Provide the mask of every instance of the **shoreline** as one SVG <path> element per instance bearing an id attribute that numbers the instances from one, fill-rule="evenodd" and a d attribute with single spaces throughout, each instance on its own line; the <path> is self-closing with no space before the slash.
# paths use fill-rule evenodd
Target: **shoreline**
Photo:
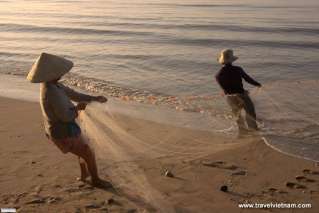
<path id="1" fill-rule="evenodd" d="M 218 112 L 214 109 L 215 103 L 220 96 L 216 94 L 216 92 L 212 95 L 191 95 L 171 94 L 158 92 L 141 88 L 141 89 L 134 88 L 126 86 L 122 86 L 118 84 L 100 79 L 92 78 L 83 76 L 73 73 L 69 73 L 60 81 L 68 86 L 84 91 L 88 93 L 93 93 L 108 94 L 109 97 L 125 102 L 138 104 L 142 104 L 159 107 L 165 107 L 179 111 L 186 112 L 203 113 L 207 113 L 214 114 Z M 0 76 L 4 77 L 6 80 L 15 82 L 16 80 L 20 85 L 22 87 L 27 87 L 27 91 L 31 87 L 29 83 L 28 86 L 26 86 L 25 75 L 12 74 L 9 73 L 5 74 L 0 74 Z M 207 102 L 210 101 L 210 104 Z"/>
<path id="2" fill-rule="evenodd" d="M 318 167 L 312 162 L 287 156 L 277 152 L 267 146 L 259 139 L 252 138 L 238 143 L 224 143 L 225 146 L 230 145 L 225 149 L 217 149 L 205 152 L 205 156 L 180 155 L 176 154 L 156 157 L 152 159 L 142 155 L 132 162 L 112 162 L 112 156 L 105 156 L 97 155 L 97 160 L 100 171 L 102 177 L 111 180 L 120 194 L 93 188 L 85 184 L 78 183 L 75 179 L 79 172 L 76 158 L 70 154 L 64 155 L 53 145 L 48 142 L 43 133 L 40 109 L 39 104 L 0 97 L 0 101 L 2 122 L 0 128 L 1 137 L 0 184 L 0 207 L 21 207 L 20 212 L 74 212 L 78 211 L 101 212 L 108 210 L 110 212 L 142 212 L 143 208 L 150 212 L 154 212 L 145 201 L 150 201 L 152 208 L 159 197 L 162 201 L 163 207 L 178 212 L 239 212 L 262 212 L 266 210 L 252 209 L 238 209 L 238 203 L 281 203 L 312 203 L 312 209 L 298 210 L 302 212 L 317 212 L 319 207 L 319 175 L 303 173 L 303 170 L 318 171 Z M 205 146 L 209 143 L 223 144 L 225 139 L 198 131 L 190 132 L 184 129 L 146 121 L 121 115 L 115 115 L 114 119 L 121 128 L 137 138 L 151 139 L 155 137 L 167 139 L 162 143 L 167 143 L 168 147 L 175 145 L 176 149 L 180 149 L 180 143 L 190 138 L 189 145 Z M 165 177 L 162 172 L 168 169 L 175 177 L 173 178 Z M 295 180 L 298 175 L 314 181 L 314 182 L 301 181 Z M 220 191 L 221 185 L 227 185 L 229 190 L 227 193 Z M 122 205 L 107 204 L 110 197 Z M 143 188 L 133 188 L 134 183 L 142 184 Z M 121 145 L 126 154 L 132 151 Z M 296 184 L 291 188 L 285 185 L 290 182 Z M 272 212 L 281 212 L 281 209 L 272 209 Z M 169 131 L 174 131 L 173 135 L 167 136 Z M 144 195 L 141 191 L 148 193 L 148 199 Z M 133 146 L 138 144 L 132 142 L 127 145 Z M 297 189 L 298 184 L 306 188 Z"/>
<path id="3" fill-rule="evenodd" d="M 236 133 L 236 128 L 228 114 L 220 114 L 221 112 L 216 113 L 196 111 L 192 112 L 182 109 L 177 109 L 170 107 L 153 103 L 149 104 L 141 103 L 137 101 L 128 100 L 120 98 L 115 98 L 111 97 L 110 99 L 112 103 L 106 106 L 115 113 L 132 116 L 139 119 L 147 118 L 149 120 L 167 125 L 171 125 L 200 130 L 209 131 L 219 135 L 226 135 L 229 137 L 235 137 Z M 37 84 L 31 84 L 19 75 L 1 74 L 2 80 L 0 87 L 0 96 L 26 101 L 38 102 L 39 88 Z M 273 144 L 272 140 L 276 143 L 277 139 L 266 139 L 266 145 L 284 154 L 299 158 L 318 162 L 316 153 L 310 146 L 310 144 L 304 143 L 308 147 L 306 153 L 295 152 L 300 151 L 296 144 L 286 143 L 291 146 L 295 146 L 295 150 L 291 150 L 283 146 L 285 144 Z M 274 100 L 268 100 L 267 95 L 256 104 L 257 109 L 264 104 L 271 108 L 270 104 L 268 103 Z M 313 85 L 319 80 L 308 80 L 307 82 Z M 264 137 L 268 138 L 267 128 L 264 133 Z M 272 85 L 277 88 L 280 82 L 277 82 Z M 264 116 L 271 116 L 271 112 L 266 112 Z M 314 125 L 318 123 L 312 120 L 311 120 Z M 280 131 L 276 133 L 280 135 Z M 301 81 L 296 83 L 301 84 Z M 293 130 L 297 131 L 298 129 Z"/>
<path id="4" fill-rule="evenodd" d="M 310 161 L 318 164 L 319 166 L 319 162 L 316 160 L 311 158 L 298 155 L 287 152 L 280 149 L 274 146 L 270 143 L 263 137 L 262 138 L 263 142 L 264 140 L 265 145 L 266 145 L 275 151 L 281 153 L 281 154 L 296 158 L 303 160 Z"/>

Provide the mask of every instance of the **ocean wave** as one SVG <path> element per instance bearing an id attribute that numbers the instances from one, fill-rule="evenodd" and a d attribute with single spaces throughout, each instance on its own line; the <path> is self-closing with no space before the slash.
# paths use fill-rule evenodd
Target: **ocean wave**
<path id="1" fill-rule="evenodd" d="M 34 33 L 39 32 L 54 32 L 66 34 L 82 34 L 80 35 L 87 34 L 97 34 L 102 35 L 100 34 L 109 35 L 129 35 L 138 36 L 153 35 L 153 33 L 149 32 L 125 31 L 127 30 L 110 30 L 96 29 L 86 28 L 64 27 L 47 27 L 34 25 L 16 24 L 8 24 L 0 23 L 0 27 L 4 29 L 3 30 L 7 31 L 20 32 L 30 32 Z"/>
<path id="2" fill-rule="evenodd" d="M 121 41 L 128 43 L 132 42 L 139 43 L 137 42 L 148 43 L 169 44 L 190 46 L 205 46 L 209 45 L 214 46 L 249 46 L 262 47 L 285 48 L 294 48 L 315 49 L 319 49 L 319 42 L 309 41 L 281 41 L 259 40 L 227 39 L 191 38 L 179 37 L 171 35 L 166 35 L 154 32 L 140 32 L 136 31 L 114 30 L 103 30 L 99 29 L 79 28 L 55 27 L 44 27 L 33 25 L 7 24 L 0 24 L 0 27 L 3 27 L 6 31 L 23 32 L 30 32 L 34 33 L 39 32 L 56 32 L 66 34 L 79 34 L 113 35 L 111 36 L 118 35 L 143 36 L 144 40 L 140 40 L 136 38 L 132 40 L 128 39 Z M 315 34 L 319 33 L 319 29 L 308 30 L 306 29 L 299 29 L 300 31 L 304 30 L 306 34 L 307 33 Z M 79 40 L 80 43 L 85 41 L 81 38 L 82 39 L 72 38 L 60 38 L 63 40 L 69 40 L 75 42 Z M 290 29 L 286 28 L 286 32 L 291 32 L 297 29 L 291 28 Z M 93 41 L 99 43 L 99 39 L 93 40 Z M 228 25 L 230 32 L 232 27 Z M 86 39 L 92 41 L 92 38 L 90 39 Z M 264 31 L 268 31 L 265 28 Z M 280 31 L 278 28 L 278 34 Z M 102 42 L 106 42 L 104 39 Z"/>
<path id="3" fill-rule="evenodd" d="M 25 62 L 32 63 L 32 62 L 28 60 L 32 59 L 30 60 L 36 59 L 39 55 L 38 53 L 31 51 L 19 51 L 1 52 L 0 50 L 0 61 L 4 68 L 4 64 L 3 60 L 5 59 L 7 63 L 9 59 L 11 61 L 12 61 L 17 64 Z M 69 57 L 71 56 L 66 56 Z M 0 72 L 1 74 L 1 70 Z"/>
<path id="4" fill-rule="evenodd" d="M 223 8 L 234 8 L 239 10 L 250 9 L 294 9 L 307 8 L 311 8 L 311 6 L 307 5 L 289 5 L 291 6 L 283 5 L 273 5 L 269 4 L 267 5 L 247 4 L 212 4 L 208 3 L 200 4 L 194 4 L 188 3 L 190 4 L 178 3 L 142 3 L 140 4 L 146 5 L 157 6 L 170 7 L 174 7 L 176 8 L 181 7 L 200 8 L 218 8 L 216 9 Z"/>
<path id="5" fill-rule="evenodd" d="M 311 41 L 287 41 L 281 40 L 277 41 L 271 40 L 256 40 L 232 39 L 198 38 L 189 38 L 177 36 L 164 35 L 152 33 L 142 32 L 123 31 L 93 30 L 89 30 L 85 33 L 88 34 L 93 33 L 101 35 L 120 35 L 134 35 L 134 37 L 130 38 L 121 39 L 117 36 L 118 37 L 92 38 L 73 38 L 63 37 L 60 33 L 58 38 L 53 36 L 47 37 L 43 35 L 39 36 L 35 34 L 31 38 L 25 37 L 21 37 L 21 41 L 25 42 L 28 41 L 34 41 L 35 37 L 39 41 L 50 41 L 70 43 L 79 43 L 86 44 L 84 43 L 105 44 L 109 43 L 126 44 L 140 44 L 161 45 L 165 44 L 177 46 L 194 46 L 205 47 L 209 46 L 217 48 L 222 48 L 230 46 L 234 48 L 249 47 L 276 48 L 281 49 L 302 49 L 306 50 L 310 49 L 317 50 L 319 49 L 319 42 Z M 72 34 L 73 36 L 74 29 L 68 29 L 68 31 L 64 31 L 60 27 L 56 32 L 60 30 L 67 34 Z M 5 38 L 6 41 L 12 40 L 17 42 L 17 38 L 11 37 L 13 38 Z M 75 29 L 75 31 L 87 31 L 84 29 Z M 31 29 L 27 29 L 31 32 L 34 33 Z M 97 32 L 102 32 L 105 34 L 100 34 Z M 46 28 L 42 29 L 44 33 Z M 137 35 L 141 36 L 139 39 Z M 148 35 L 147 37 L 144 35 Z"/>
<path id="6" fill-rule="evenodd" d="M 306 49 L 318 49 L 319 47 L 319 42 L 298 41 L 281 41 L 259 40 L 251 40 L 235 39 L 237 40 L 231 39 L 204 39 L 182 38 L 177 38 L 173 39 L 173 38 L 169 40 L 164 40 L 148 41 L 146 42 L 155 43 L 153 42 L 164 43 L 168 43 L 177 45 L 196 46 L 212 46 L 225 47 L 230 46 L 237 47 L 244 46 L 265 47 L 270 48 L 268 47 L 277 48 L 282 48 L 297 49 L 301 48 Z"/>
<path id="7" fill-rule="evenodd" d="M 221 97 L 218 95 L 201 95 L 179 96 L 156 92 L 149 90 L 128 87 L 113 83 L 113 82 L 92 78 L 86 77 L 72 73 L 67 75 L 63 78 L 63 82 L 68 85 L 72 87 L 76 87 L 80 89 L 95 93 L 99 93 L 106 94 L 111 97 L 121 99 L 122 101 L 135 102 L 160 106 L 164 106 L 175 109 L 181 111 L 204 113 L 224 115 L 224 113 L 219 113 L 216 107 L 216 100 Z"/>
<path id="8" fill-rule="evenodd" d="M 288 33 L 297 33 L 301 35 L 319 35 L 319 28 L 311 27 L 313 28 L 303 27 L 262 27 L 254 26 L 236 25 L 232 25 L 206 24 L 181 24 L 171 23 L 167 24 L 163 23 L 151 23 L 147 22 L 141 23 L 128 22 L 108 23 L 92 21 L 81 22 L 81 25 L 88 25 L 98 27 L 125 27 L 129 28 L 150 29 L 194 30 L 207 31 L 216 31 L 216 30 L 224 32 L 239 32 L 262 33 Z M 148 32 L 140 32 L 124 30 L 108 30 L 87 28 L 61 27 L 47 27 L 34 25 L 30 25 L 10 23 L 0 23 L 0 27 L 3 27 L 6 31 L 39 32 L 55 32 L 68 33 L 91 34 L 99 34 L 122 35 L 153 35 L 156 33 Z M 70 24 L 75 24 L 71 22 Z"/>
<path id="9" fill-rule="evenodd" d="M 262 130 L 262 134 L 265 138 L 265 142 L 272 147 L 284 153 L 316 161 L 319 161 L 318 147 L 319 131 L 318 112 L 318 104 L 319 97 L 317 93 L 319 83 L 318 79 L 308 80 L 303 80 L 295 81 L 286 79 L 282 81 L 273 82 L 267 85 L 257 94 L 254 97 L 256 105 L 258 117 L 262 119 L 264 126 Z"/>

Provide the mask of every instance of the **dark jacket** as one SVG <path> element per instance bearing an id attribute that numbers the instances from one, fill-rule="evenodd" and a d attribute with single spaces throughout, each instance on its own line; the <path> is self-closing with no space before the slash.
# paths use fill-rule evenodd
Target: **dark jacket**
<path id="1" fill-rule="evenodd" d="M 230 64 L 225 64 L 216 75 L 216 80 L 221 87 L 224 91 L 225 94 L 243 94 L 245 91 L 243 87 L 242 79 L 243 79 L 247 82 L 255 86 L 261 86 L 261 84 L 260 83 L 256 81 L 247 74 L 245 72 L 242 68 L 238 66 L 234 66 Z"/>

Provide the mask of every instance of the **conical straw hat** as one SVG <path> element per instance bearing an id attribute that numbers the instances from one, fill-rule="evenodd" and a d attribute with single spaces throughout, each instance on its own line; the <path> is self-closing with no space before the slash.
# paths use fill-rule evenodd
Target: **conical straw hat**
<path id="1" fill-rule="evenodd" d="M 224 64 L 231 63 L 237 60 L 239 58 L 235 56 L 234 55 L 233 50 L 231 49 L 224 49 L 226 50 L 222 50 L 218 59 L 218 61 L 220 64 Z"/>
<path id="2" fill-rule="evenodd" d="M 27 78 L 30 82 L 35 83 L 48 82 L 59 78 L 71 70 L 73 66 L 73 62 L 71 61 L 58 56 L 46 53 L 41 53 L 41 54 L 32 67 L 28 74 Z"/>

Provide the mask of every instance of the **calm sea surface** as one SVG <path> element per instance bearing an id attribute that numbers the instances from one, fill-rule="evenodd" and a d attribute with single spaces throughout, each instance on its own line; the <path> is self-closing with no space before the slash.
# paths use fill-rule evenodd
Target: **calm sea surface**
<path id="1" fill-rule="evenodd" d="M 207 94 L 217 90 L 212 75 L 220 68 L 215 59 L 222 48 L 233 48 L 240 58 L 238 62 L 250 73 L 262 82 L 266 82 L 282 79 L 301 79 L 318 78 L 319 56 L 319 1 L 313 0 L 302 1 L 288 0 L 265 1 L 239 0 L 218 1 L 210 0 L 89 0 L 1 0 L 0 5 L 0 72 L 26 72 L 39 53 L 44 51 L 65 56 L 73 60 L 76 65 L 73 71 L 81 75 L 106 80 L 124 86 L 174 94 Z"/>
<path id="2" fill-rule="evenodd" d="M 95 91 L 104 86 L 109 91 L 114 91 L 128 99 L 132 96 L 145 96 L 149 102 L 155 102 L 159 99 L 175 104 L 183 109 L 188 107 L 191 111 L 202 112 L 202 109 L 212 112 L 220 102 L 221 110 L 228 109 L 222 101 L 212 101 L 219 90 L 213 77 L 220 67 L 216 61 L 217 55 L 223 48 L 233 48 L 239 57 L 238 64 L 265 86 L 261 93 L 251 93 L 256 103 L 258 115 L 264 128 L 265 136 L 271 145 L 285 152 L 319 161 L 319 80 L 319 0 L 313 0 L 199 0 L 27 0 L 0 0 L 0 73 L 8 73 L 24 75 L 41 52 L 48 52 L 64 56 L 74 61 L 76 65 L 73 70 L 74 85 L 81 81 L 91 85 Z M 157 99 L 149 94 L 167 94 Z M 188 97 L 183 99 L 177 99 L 173 96 Z M 193 105 L 186 101 L 194 101 Z"/>

